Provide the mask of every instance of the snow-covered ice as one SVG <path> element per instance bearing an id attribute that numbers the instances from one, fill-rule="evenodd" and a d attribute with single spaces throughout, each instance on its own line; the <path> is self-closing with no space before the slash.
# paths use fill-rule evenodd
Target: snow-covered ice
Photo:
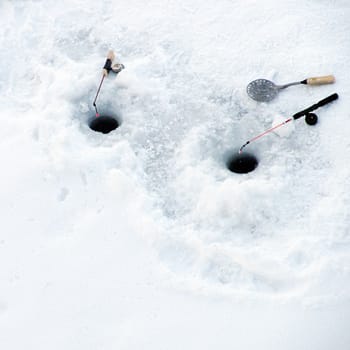
<path id="1" fill-rule="evenodd" d="M 1 0 L 0 6 L 1 206 L 0 263 L 0 349 L 161 349 L 294 349 L 350 349 L 350 213 L 349 68 L 350 2 L 343 0 L 207 0 L 94 1 L 90 0 Z M 246 147 L 260 160 L 256 171 L 243 175 L 231 173 L 225 164 L 244 142 L 336 91 L 341 98 L 317 111 L 320 123 L 310 127 L 300 119 Z M 334 73 L 335 85 L 290 87 L 269 103 L 257 103 L 248 97 L 244 88 L 252 79 L 265 78 L 281 83 Z M 113 49 L 126 69 L 105 79 L 98 102 L 101 112 L 117 117 L 122 126 L 106 136 L 89 130 L 88 122 L 94 115 L 93 102 L 107 50 Z"/>

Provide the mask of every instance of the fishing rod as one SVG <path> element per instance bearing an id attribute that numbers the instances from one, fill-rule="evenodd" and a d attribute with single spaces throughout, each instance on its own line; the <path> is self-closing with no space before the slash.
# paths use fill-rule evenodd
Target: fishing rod
<path id="1" fill-rule="evenodd" d="M 257 140 L 265 135 L 286 124 L 293 120 L 296 120 L 304 116 L 307 118 L 309 117 L 310 125 L 315 124 L 317 121 L 317 116 L 311 112 L 335 100 L 339 97 L 337 93 L 335 93 L 325 98 L 313 105 L 295 114 L 281 123 L 269 129 L 249 140 L 246 143 L 241 146 L 239 150 L 239 154 L 242 153 L 243 149 L 249 144 Z"/>
<path id="2" fill-rule="evenodd" d="M 102 72 L 102 77 L 95 97 L 93 103 L 96 113 L 96 117 L 99 117 L 99 115 L 96 103 L 98 97 L 103 83 L 105 78 L 106 77 L 107 77 L 110 71 L 112 71 L 117 74 L 122 70 L 125 68 L 123 64 L 119 63 L 117 63 L 113 64 L 113 60 L 115 59 L 115 55 L 113 51 L 114 50 L 110 50 L 107 55 L 107 58 L 104 66 Z"/>

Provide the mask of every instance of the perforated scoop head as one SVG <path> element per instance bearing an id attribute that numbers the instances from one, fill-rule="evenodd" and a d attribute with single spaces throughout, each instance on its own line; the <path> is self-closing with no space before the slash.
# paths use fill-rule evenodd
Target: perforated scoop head
<path id="1" fill-rule="evenodd" d="M 268 102 L 275 98 L 278 93 L 278 87 L 272 82 L 266 79 L 258 79 L 249 83 L 247 87 L 247 92 L 250 97 L 255 100 L 261 102 Z"/>

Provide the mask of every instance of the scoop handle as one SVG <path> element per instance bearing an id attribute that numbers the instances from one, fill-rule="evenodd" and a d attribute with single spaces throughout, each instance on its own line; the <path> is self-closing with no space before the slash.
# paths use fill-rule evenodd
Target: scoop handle
<path id="1" fill-rule="evenodd" d="M 112 68 L 112 62 L 115 58 L 115 54 L 114 54 L 113 50 L 110 50 L 107 54 L 107 58 L 105 64 L 103 68 L 103 75 L 106 77 Z"/>
<path id="2" fill-rule="evenodd" d="M 309 85 L 316 85 L 331 84 L 335 82 L 335 77 L 332 75 L 326 75 L 328 76 L 314 77 L 308 78 L 302 81 L 302 83 Z"/>

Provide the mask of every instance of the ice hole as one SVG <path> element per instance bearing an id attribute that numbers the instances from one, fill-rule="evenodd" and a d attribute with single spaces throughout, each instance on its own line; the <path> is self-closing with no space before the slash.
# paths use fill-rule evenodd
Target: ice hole
<path id="1" fill-rule="evenodd" d="M 227 164 L 228 169 L 233 172 L 241 174 L 248 173 L 254 170 L 255 170 L 258 165 L 258 161 L 256 157 L 252 154 L 246 152 L 242 152 L 244 153 L 238 154 L 238 153 L 232 156 L 229 160 Z"/>
<path id="2" fill-rule="evenodd" d="M 115 118 L 108 116 L 100 116 L 94 118 L 90 120 L 89 125 L 89 126 L 92 130 L 106 134 L 114 130 L 120 126 L 119 122 Z"/>

